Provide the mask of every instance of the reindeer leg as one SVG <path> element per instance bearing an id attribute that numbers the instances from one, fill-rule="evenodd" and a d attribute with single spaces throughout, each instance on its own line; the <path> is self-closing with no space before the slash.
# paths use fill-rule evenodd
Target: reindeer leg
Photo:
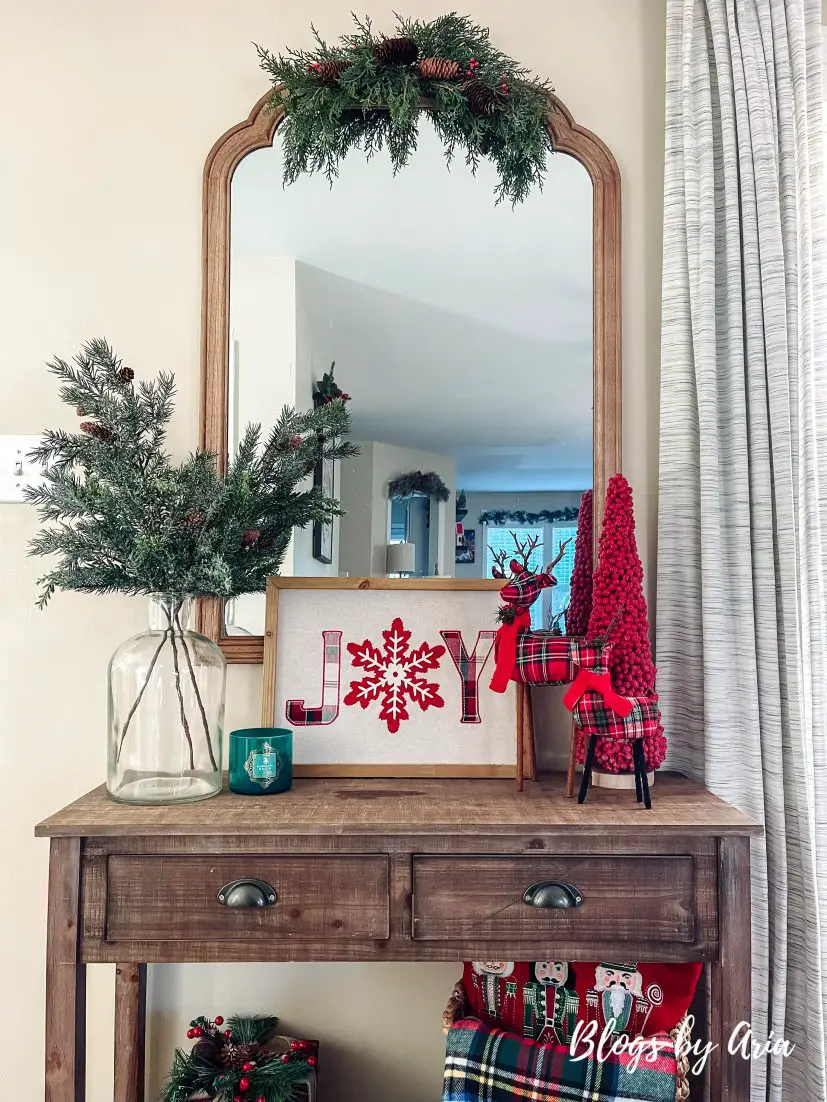
<path id="1" fill-rule="evenodd" d="M 536 781 L 538 773 L 537 766 L 535 736 L 531 690 L 531 686 L 527 684 L 523 686 L 525 696 L 524 701 L 523 731 L 524 739 L 524 754 L 526 774 L 531 781 Z"/>
<path id="2" fill-rule="evenodd" d="M 571 741 L 566 786 L 566 792 L 567 798 L 573 798 L 574 796 L 576 769 L 577 741 L 577 735 L 578 729 L 572 720 Z"/>
<path id="3" fill-rule="evenodd" d="M 524 734 L 523 730 L 524 718 L 524 686 L 521 682 L 516 687 L 516 769 L 517 789 L 522 793 L 524 786 Z"/>
<path id="4" fill-rule="evenodd" d="M 585 802 L 587 796 L 592 774 L 594 760 L 596 751 L 597 737 L 592 734 L 589 739 L 580 791 L 578 797 L 578 803 L 581 804 Z"/>
<path id="5" fill-rule="evenodd" d="M 641 777 L 639 761 L 637 750 L 637 739 L 633 744 L 633 756 L 635 771 L 635 778 L 636 798 L 638 803 L 641 803 L 643 798 L 642 793 Z"/>
<path id="6" fill-rule="evenodd" d="M 634 753 L 639 764 L 640 776 L 640 781 L 642 789 L 644 806 L 648 810 L 652 806 L 644 753 L 643 744 L 641 739 L 636 739 L 634 746 Z"/>

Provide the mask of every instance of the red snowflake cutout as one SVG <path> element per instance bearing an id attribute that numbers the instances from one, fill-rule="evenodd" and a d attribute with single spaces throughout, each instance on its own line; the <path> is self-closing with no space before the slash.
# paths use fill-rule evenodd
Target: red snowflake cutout
<path id="1" fill-rule="evenodd" d="M 440 685 L 425 680 L 424 671 L 437 669 L 446 649 L 443 645 L 432 647 L 425 642 L 412 651 L 409 647 L 411 632 L 404 628 L 401 618 L 395 617 L 390 629 L 382 632 L 384 643 L 381 650 L 367 639 L 360 643 L 347 643 L 347 649 L 352 656 L 353 665 L 367 671 L 360 681 L 352 681 L 350 690 L 344 698 L 344 705 L 359 705 L 364 709 L 382 697 L 380 720 L 386 722 L 390 734 L 397 734 L 401 722 L 409 718 L 407 700 L 417 704 L 423 712 L 430 707 L 443 708 L 444 702 L 438 691 Z"/>

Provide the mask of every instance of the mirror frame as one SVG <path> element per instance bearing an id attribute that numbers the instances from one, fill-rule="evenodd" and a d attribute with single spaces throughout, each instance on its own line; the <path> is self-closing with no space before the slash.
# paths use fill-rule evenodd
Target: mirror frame
<path id="1" fill-rule="evenodd" d="M 572 156 L 585 167 L 593 183 L 593 480 L 595 517 L 601 517 L 608 478 L 621 469 L 621 243 L 620 172 L 611 151 L 595 134 L 577 124 L 566 107 L 556 96 L 549 95 L 548 125 L 555 151 Z M 230 233 L 231 182 L 237 165 L 250 153 L 271 146 L 285 111 L 272 107 L 270 91 L 255 104 L 247 119 L 228 130 L 212 147 L 205 164 L 203 178 L 200 446 L 216 454 L 220 471 L 227 469 L 227 434 L 229 363 Z M 223 601 L 215 597 L 198 600 L 197 629 L 219 644 L 229 663 L 263 663 L 264 636 L 228 636 L 223 633 Z"/>

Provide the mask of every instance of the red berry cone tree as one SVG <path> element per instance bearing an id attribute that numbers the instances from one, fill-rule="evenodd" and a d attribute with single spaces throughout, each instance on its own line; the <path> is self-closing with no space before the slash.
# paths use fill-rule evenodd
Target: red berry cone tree
<path id="1" fill-rule="evenodd" d="M 643 572 L 636 544 L 633 503 L 631 488 L 623 475 L 615 474 L 608 483 L 603 521 L 598 548 L 598 560 L 593 579 L 592 606 L 587 635 L 591 638 L 603 635 L 622 604 L 623 611 L 609 637 L 613 645 L 610 653 L 609 666 L 614 689 L 623 696 L 639 696 L 657 699 L 655 684 L 655 671 L 650 644 L 647 606 L 643 588 Z M 594 765 L 611 773 L 634 772 L 632 743 L 598 739 Z M 661 766 L 666 752 L 666 741 L 660 725 L 657 734 L 643 740 L 647 769 Z M 578 736 L 578 761 L 584 760 L 584 738 Z"/>
<path id="2" fill-rule="evenodd" d="M 593 571 L 594 550 L 593 541 L 593 490 L 587 490 L 581 497 L 575 543 L 574 562 L 570 585 L 570 597 L 565 626 L 566 636 L 585 636 L 588 630 L 592 607 Z"/>

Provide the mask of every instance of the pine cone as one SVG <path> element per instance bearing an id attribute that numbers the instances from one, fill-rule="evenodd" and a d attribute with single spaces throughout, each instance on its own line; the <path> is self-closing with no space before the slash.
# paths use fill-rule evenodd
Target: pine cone
<path id="1" fill-rule="evenodd" d="M 463 90 L 470 110 L 472 114 L 483 117 L 490 117 L 495 113 L 497 100 L 496 93 L 479 79 L 472 79 L 464 85 Z"/>
<path id="2" fill-rule="evenodd" d="M 120 382 L 125 383 L 131 382 L 134 378 L 135 373 L 133 369 L 127 366 L 123 366 L 117 373 L 117 377 Z"/>
<path id="3" fill-rule="evenodd" d="M 266 1050 L 262 1045 L 255 1043 L 244 1043 L 240 1044 L 228 1043 L 220 1050 L 220 1061 L 223 1066 L 237 1070 L 241 1069 L 244 1063 L 251 1061 L 259 1063 Z"/>
<path id="4" fill-rule="evenodd" d="M 406 37 L 398 37 L 396 38 L 386 38 L 375 44 L 373 50 L 375 59 L 381 64 L 388 66 L 401 66 L 414 64 L 418 57 L 418 46 L 413 39 Z"/>
<path id="5" fill-rule="evenodd" d="M 245 546 L 253 546 L 257 543 L 261 536 L 260 530 L 256 529 L 248 529 L 243 531 L 242 536 L 242 541 Z"/>
<path id="6" fill-rule="evenodd" d="M 104 443 L 111 443 L 114 439 L 114 435 L 111 430 L 95 422 L 82 422 L 79 427 L 82 431 Z"/>
<path id="7" fill-rule="evenodd" d="M 430 57 L 420 60 L 418 68 L 419 75 L 422 79 L 433 80 L 454 80 L 460 78 L 461 70 L 459 63 L 449 59 L 438 57 Z"/>
<path id="8" fill-rule="evenodd" d="M 327 84 L 332 84 L 336 83 L 345 71 L 353 64 L 347 60 L 330 60 L 321 62 L 313 62 L 308 68 L 308 73 L 320 83 Z"/>

